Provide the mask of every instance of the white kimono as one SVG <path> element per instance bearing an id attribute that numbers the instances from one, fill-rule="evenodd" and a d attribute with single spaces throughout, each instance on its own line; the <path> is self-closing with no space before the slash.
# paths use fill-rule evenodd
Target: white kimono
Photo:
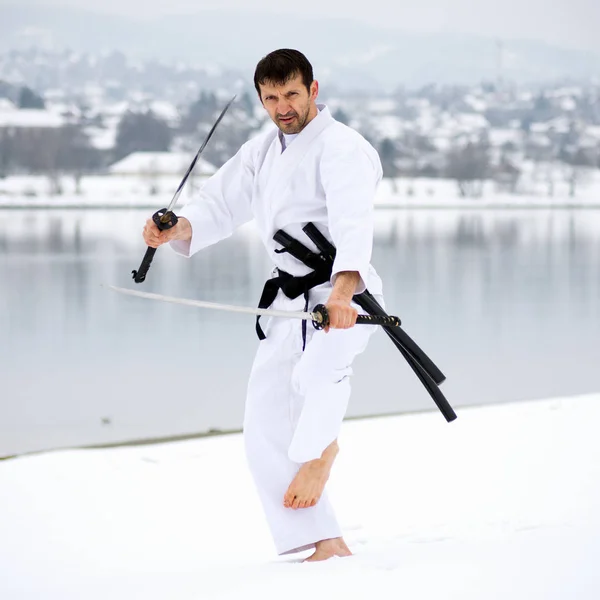
<path id="1" fill-rule="evenodd" d="M 327 301 L 337 274 L 343 271 L 357 271 L 361 278 L 357 293 L 368 287 L 381 303 L 382 283 L 370 264 L 373 232 L 373 201 L 382 173 L 379 157 L 370 144 L 358 133 L 333 119 L 327 106 L 318 105 L 319 112 L 283 152 L 277 128 L 247 142 L 203 187 L 199 195 L 177 213 L 191 222 L 192 238 L 190 242 L 170 242 L 175 251 L 186 256 L 229 236 L 240 225 L 254 218 L 262 240 L 275 266 L 292 275 L 303 276 L 311 270 L 289 254 L 273 252 L 280 247 L 272 238 L 280 228 L 313 250 L 317 250 L 301 229 L 307 223 L 312 221 L 337 248 L 331 281 L 314 288 L 309 293 L 310 307 Z M 375 327 L 362 325 L 346 330 L 314 331 L 309 324 L 304 352 L 300 320 L 269 319 L 264 328 L 267 338 L 260 343 L 249 381 L 244 420 L 244 436 L 248 460 L 279 554 L 311 548 L 317 541 L 341 536 L 341 531 L 325 493 L 315 507 L 295 510 L 283 507 L 284 494 L 302 463 L 320 457 L 324 449 L 337 438 L 350 396 L 351 364 L 355 356 L 364 350 Z M 280 291 L 272 307 L 284 310 L 304 310 L 304 298 L 290 300 Z"/>

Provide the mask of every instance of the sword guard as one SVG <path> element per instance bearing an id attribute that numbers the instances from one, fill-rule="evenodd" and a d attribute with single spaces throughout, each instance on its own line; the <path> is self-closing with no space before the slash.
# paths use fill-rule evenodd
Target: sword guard
<path id="1" fill-rule="evenodd" d="M 173 227 L 177 224 L 178 220 L 177 216 L 171 211 L 167 211 L 167 208 L 164 208 L 157 211 L 152 217 L 154 222 L 157 226 L 160 231 L 167 230 Z"/>
<path id="2" fill-rule="evenodd" d="M 312 324 L 316 330 L 321 330 L 329 325 L 329 315 L 326 306 L 322 304 L 319 304 L 314 307 L 313 311 L 312 311 L 316 318 L 312 318 Z"/>

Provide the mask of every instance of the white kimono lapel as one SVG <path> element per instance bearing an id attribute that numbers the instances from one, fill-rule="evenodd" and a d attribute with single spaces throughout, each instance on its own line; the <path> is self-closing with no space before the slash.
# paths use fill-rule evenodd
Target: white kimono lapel
<path id="1" fill-rule="evenodd" d="M 265 190 L 265 201 L 271 205 L 282 195 L 290 181 L 292 175 L 310 148 L 312 142 L 329 126 L 335 122 L 326 105 L 317 105 L 320 110 L 319 114 L 303 129 L 285 151 L 281 153 L 281 143 L 278 135 L 273 141 L 269 153 L 278 153 L 273 161 L 268 183 Z"/>

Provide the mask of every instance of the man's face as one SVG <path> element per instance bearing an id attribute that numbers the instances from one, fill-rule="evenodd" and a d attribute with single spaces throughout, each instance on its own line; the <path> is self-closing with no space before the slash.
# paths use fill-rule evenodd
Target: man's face
<path id="1" fill-rule="evenodd" d="M 310 94 L 302 80 L 302 76 L 299 74 L 281 86 L 269 83 L 260 84 L 260 94 L 262 103 L 273 121 L 283 133 L 290 134 L 299 133 L 317 114 L 316 100 L 318 93 L 318 81 L 313 81 L 310 86 Z"/>

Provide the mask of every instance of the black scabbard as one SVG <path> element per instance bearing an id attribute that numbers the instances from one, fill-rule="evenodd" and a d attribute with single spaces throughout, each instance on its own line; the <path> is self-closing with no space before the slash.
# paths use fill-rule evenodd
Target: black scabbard
<path id="1" fill-rule="evenodd" d="M 399 341 L 398 337 L 403 337 L 407 339 L 418 348 L 409 336 L 398 327 L 392 329 L 388 328 L 384 328 L 385 331 L 424 386 L 443 415 L 447 422 L 451 422 L 457 418 L 457 415 L 439 388 L 437 383 L 432 377 L 430 371 Z M 386 314 L 374 298 L 367 293 L 357 295 L 352 299 L 366 311 L 372 314 Z M 440 373 L 444 380 L 445 378 L 441 372 L 429 358 L 419 349 L 419 353 L 427 358 L 432 367 Z M 399 333 L 399 329 L 402 336 L 396 336 L 392 333 Z"/>
<path id="2" fill-rule="evenodd" d="M 445 376 L 429 357 L 425 353 L 410 337 L 402 328 L 398 327 L 397 328 L 385 330 L 387 334 L 404 348 L 420 365 L 437 385 L 441 385 L 445 381 Z M 332 265 L 335 259 L 336 249 L 318 229 L 313 223 L 309 223 L 302 229 L 311 240 Z M 379 304 L 371 293 L 367 290 L 361 294 L 353 296 L 354 301 L 370 314 L 382 316 L 387 316 L 386 312 Z"/>
<path id="3" fill-rule="evenodd" d="M 450 422 L 456 419 L 457 415 L 438 387 L 445 380 L 445 376 L 441 371 L 400 326 L 392 328 L 383 328 L 424 386 L 447 421 Z M 332 266 L 336 255 L 336 249 L 318 229 L 313 223 L 309 223 L 302 229 Z M 370 292 L 366 289 L 364 293 L 353 296 L 353 300 L 369 314 L 385 316 L 387 314 Z"/>

